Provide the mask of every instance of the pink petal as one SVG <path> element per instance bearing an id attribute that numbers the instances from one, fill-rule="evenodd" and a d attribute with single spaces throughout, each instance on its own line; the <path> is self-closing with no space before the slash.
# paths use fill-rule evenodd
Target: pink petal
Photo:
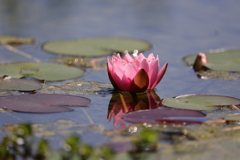
<path id="1" fill-rule="evenodd" d="M 113 76 L 114 81 L 117 85 L 118 89 L 121 90 L 123 89 L 122 82 L 122 77 L 120 78 L 115 72 Z M 116 87 L 116 89 L 117 89 L 117 88 Z"/>
<path id="2" fill-rule="evenodd" d="M 158 68 L 160 68 L 160 62 L 158 56 L 159 55 L 157 55 L 155 60 L 158 61 Z"/>
<path id="3" fill-rule="evenodd" d="M 118 59 L 122 59 L 119 53 L 118 52 L 116 56 Z"/>
<path id="4" fill-rule="evenodd" d="M 152 87 L 148 89 L 152 89 L 155 88 L 158 83 L 160 82 L 166 71 L 168 64 L 169 63 L 165 63 L 164 65 L 159 72 L 157 76 L 157 80 L 155 82 L 152 86 Z"/>
<path id="5" fill-rule="evenodd" d="M 149 65 L 146 59 L 143 59 L 141 63 L 141 68 L 139 69 L 143 69 L 148 73 L 150 69 L 149 70 Z"/>
<path id="6" fill-rule="evenodd" d="M 144 59 L 146 59 L 146 57 L 141 53 L 140 53 L 137 58 L 141 61 Z"/>
<path id="7" fill-rule="evenodd" d="M 131 80 L 133 80 L 138 71 L 138 70 L 135 66 L 134 64 L 130 63 L 129 63 L 126 68 L 125 71 L 125 73 L 126 77 L 127 77 Z"/>
<path id="8" fill-rule="evenodd" d="M 127 75 L 122 74 L 124 75 L 120 78 L 115 72 L 113 77 L 114 77 L 115 84 L 116 83 L 118 88 L 115 88 L 123 91 L 128 91 L 129 89 L 129 88 L 131 81 L 128 77 L 125 76 Z"/>
<path id="9" fill-rule="evenodd" d="M 124 73 L 128 64 L 129 63 L 127 63 L 123 61 L 119 62 L 121 61 L 117 62 L 115 62 L 115 65 L 118 65 L 118 67 L 122 72 L 123 73 Z"/>
<path id="10" fill-rule="evenodd" d="M 118 64 L 113 64 L 113 71 L 116 76 L 121 80 L 122 80 L 123 74 L 124 74 L 122 70 L 119 66 Z M 113 78 L 115 79 L 115 75 Z"/>
<path id="11" fill-rule="evenodd" d="M 155 58 L 152 52 L 150 55 L 149 53 L 147 60 L 150 61 L 154 60 Z"/>
<path id="12" fill-rule="evenodd" d="M 129 78 L 124 74 L 122 78 L 122 80 L 120 84 L 119 85 L 120 89 L 123 91 L 129 91 L 129 87 L 131 83 L 132 79 L 131 81 L 130 78 Z"/>
<path id="13" fill-rule="evenodd" d="M 141 69 L 141 61 L 138 59 L 134 59 L 133 63 L 138 70 Z"/>
<path id="14" fill-rule="evenodd" d="M 108 71 L 108 75 L 110 80 L 112 84 L 115 89 L 119 90 L 119 88 L 113 77 L 114 75 L 114 73 L 110 71 L 109 67 L 108 66 L 110 65 L 107 64 Z"/>
<path id="15" fill-rule="evenodd" d="M 124 57 L 124 61 L 125 60 L 128 62 L 132 62 L 133 60 L 133 59 L 127 52 Z"/>
<path id="16" fill-rule="evenodd" d="M 159 64 L 157 60 L 156 60 L 152 62 L 151 61 L 150 68 L 150 69 L 148 73 L 149 77 L 149 84 L 148 89 L 153 89 L 154 87 L 153 86 L 156 81 L 157 81 L 157 77 L 159 69 Z"/>
<path id="17" fill-rule="evenodd" d="M 112 61 L 108 56 L 108 60 L 107 58 L 108 62 L 107 65 L 110 72 L 111 74 L 112 70 Z"/>

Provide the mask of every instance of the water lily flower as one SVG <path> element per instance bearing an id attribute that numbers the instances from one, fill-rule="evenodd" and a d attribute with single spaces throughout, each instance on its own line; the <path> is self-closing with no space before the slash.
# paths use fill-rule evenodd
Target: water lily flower
<path id="1" fill-rule="evenodd" d="M 127 52 L 123 58 L 121 58 L 120 54 L 114 55 L 110 58 L 109 56 L 108 59 L 108 65 L 107 63 L 108 71 L 108 75 L 111 82 L 114 88 L 117 90 L 133 92 L 145 92 L 143 91 L 154 89 L 159 82 L 160 82 L 166 71 L 168 64 L 166 62 L 160 70 L 160 65 L 158 56 L 156 56 L 156 59 L 152 53 L 146 58 L 141 52 L 138 56 L 136 50 L 134 54 L 134 57 L 131 57 Z"/>

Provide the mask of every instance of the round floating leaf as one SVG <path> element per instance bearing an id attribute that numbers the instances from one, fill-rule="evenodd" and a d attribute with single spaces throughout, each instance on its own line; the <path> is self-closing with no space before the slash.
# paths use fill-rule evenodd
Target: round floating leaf
<path id="1" fill-rule="evenodd" d="M 159 109 L 147 110 L 143 110 L 139 111 L 131 112 L 123 116 L 123 119 L 131 122 L 140 123 L 160 123 L 160 121 L 167 122 L 167 121 L 171 121 L 175 118 L 179 117 L 183 118 L 184 117 L 205 117 L 205 114 L 199 111 L 188 110 L 178 109 L 160 108 Z M 182 123 L 182 120 L 181 121 Z"/>
<path id="2" fill-rule="evenodd" d="M 224 117 L 225 120 L 230 121 L 240 121 L 240 114 L 232 114 L 234 115 L 229 115 Z"/>
<path id="3" fill-rule="evenodd" d="M 208 59 L 208 63 L 205 63 L 204 66 L 213 70 L 224 71 L 231 71 L 240 72 L 240 50 L 224 50 L 226 51 L 218 52 L 205 53 Z M 190 55 L 183 58 L 184 61 L 189 65 L 193 65 L 197 56 L 197 54 L 193 54 L 195 55 Z"/>
<path id="4" fill-rule="evenodd" d="M 54 41 L 48 42 L 43 45 L 43 49 L 48 52 L 56 54 L 64 55 L 79 56 L 96 56 L 109 55 L 113 53 L 114 52 L 118 52 L 122 53 L 126 50 L 130 51 L 129 52 L 129 53 L 134 51 L 135 50 L 144 51 L 148 50 L 151 46 L 149 42 L 141 40 L 136 39 L 124 38 L 113 38 L 107 37 L 103 38 L 89 38 L 73 40 L 66 40 Z"/>
<path id="5" fill-rule="evenodd" d="M 0 98 L 0 107 L 2 108 L 20 112 L 42 113 L 50 113 L 57 112 L 72 111 L 72 109 L 66 108 L 61 106 L 87 106 L 90 104 L 90 100 L 86 98 L 78 96 L 65 95 L 55 94 L 29 94 L 27 95 L 20 95 L 16 96 L 4 97 Z"/>
<path id="6" fill-rule="evenodd" d="M 12 96 L 12 93 L 8 92 L 10 91 L 0 90 L 0 97 L 5 96 Z"/>
<path id="7" fill-rule="evenodd" d="M 80 76 L 84 73 L 82 70 L 77 68 L 64 65 L 62 65 L 54 63 L 48 63 L 42 62 L 38 63 L 30 62 L 31 63 L 26 62 L 24 63 L 14 63 L 4 64 L 0 65 L 0 76 L 6 75 L 10 76 L 14 78 L 19 78 L 27 76 L 30 76 L 40 80 L 53 81 L 70 79 L 79 77 Z"/>
<path id="8" fill-rule="evenodd" d="M 40 89 L 42 87 L 40 83 L 33 80 L 18 79 L 9 77 L 4 77 L 0 79 L 0 89 L 10 90 L 27 91 L 32 91 Z"/>
<path id="9" fill-rule="evenodd" d="M 29 44 L 34 43 L 34 39 L 32 38 L 27 38 L 29 37 L 25 38 L 22 38 L 14 36 L 0 36 L 0 44 L 5 44 L 16 45 L 25 44 Z"/>
<path id="10" fill-rule="evenodd" d="M 233 97 L 214 95 L 182 95 L 184 96 L 179 96 L 175 98 L 165 98 L 162 102 L 163 105 L 174 108 L 188 109 L 193 110 L 216 110 L 220 108 L 217 106 L 227 105 L 236 105 L 240 104 L 240 99 L 238 99 Z"/>

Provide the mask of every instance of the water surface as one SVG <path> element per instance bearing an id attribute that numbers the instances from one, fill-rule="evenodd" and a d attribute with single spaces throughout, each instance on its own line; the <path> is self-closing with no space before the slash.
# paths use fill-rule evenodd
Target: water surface
<path id="1" fill-rule="evenodd" d="M 193 70 L 182 61 L 182 57 L 190 54 L 207 51 L 220 48 L 231 49 L 238 49 L 240 40 L 240 21 L 239 17 L 240 13 L 239 7 L 240 1 L 236 0 L 224 1 L 225 0 L 212 1 L 204 0 L 200 1 L 182 0 L 183 1 L 171 0 L 166 1 L 160 0 L 152 0 L 148 1 L 140 0 L 134 0 L 130 1 L 126 0 L 118 1 L 104 0 L 100 1 L 94 0 L 70 0 L 66 1 L 60 0 L 43 0 L 39 1 L 17 0 L 0 0 L 0 35 L 15 35 L 23 37 L 33 37 L 38 42 L 33 45 L 28 45 L 16 46 L 16 48 L 33 56 L 43 61 L 52 61 L 52 58 L 56 56 L 45 52 L 41 49 L 41 45 L 45 42 L 53 40 L 72 39 L 90 37 L 124 37 L 135 38 L 149 41 L 153 44 L 152 48 L 143 54 L 153 53 L 160 56 L 161 66 L 168 61 L 169 67 L 165 76 L 157 87 L 156 92 L 161 98 L 170 97 L 185 94 L 207 94 L 226 95 L 240 98 L 239 80 L 233 81 L 225 81 L 221 79 L 202 80 L 197 78 Z M 112 94 L 108 94 L 104 96 L 100 95 L 84 95 L 92 100 L 91 106 L 84 108 L 85 114 L 81 108 L 75 108 L 74 112 L 59 113 L 51 114 L 38 114 L 18 113 L 14 112 L 8 113 L 0 113 L 1 124 L 12 123 L 30 122 L 35 123 L 52 123 L 60 119 L 65 119 L 70 120 L 76 123 L 102 125 L 108 129 L 114 128 L 113 123 L 107 121 L 108 105 Z M 4 46 L 0 46 L 0 63 L 10 62 L 31 61 L 33 60 L 17 54 L 5 48 Z M 98 71 L 92 71 L 89 68 L 86 73 L 80 78 L 89 81 L 97 81 L 105 83 L 109 83 L 106 70 Z M 90 143 L 94 144 L 103 143 L 90 138 L 85 134 L 86 140 Z M 87 118 L 86 112 L 91 119 Z"/>

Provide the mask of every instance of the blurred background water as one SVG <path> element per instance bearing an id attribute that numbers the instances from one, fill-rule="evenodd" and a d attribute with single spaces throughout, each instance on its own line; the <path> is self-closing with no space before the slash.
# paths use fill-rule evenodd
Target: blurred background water
<path id="1" fill-rule="evenodd" d="M 197 78 L 192 68 L 187 66 L 182 60 L 183 57 L 190 54 L 222 48 L 229 49 L 238 49 L 240 41 L 240 9 L 239 11 L 240 1 L 236 0 L 215 0 L 211 1 L 205 0 L 198 1 L 184 0 L 179 1 L 175 0 L 151 0 L 147 1 L 141 0 L 134 0 L 130 1 L 126 0 L 117 1 L 105 0 L 44 0 L 38 1 L 20 0 L 0 0 L 0 35 L 16 35 L 22 37 L 33 37 L 37 42 L 33 45 L 25 45 L 17 46 L 18 49 L 29 54 L 43 61 L 52 61 L 52 58 L 56 56 L 45 52 L 41 49 L 41 45 L 45 42 L 55 40 L 75 39 L 89 37 L 125 37 L 141 39 L 151 42 L 153 47 L 143 54 L 153 53 L 160 56 L 161 66 L 168 61 L 169 67 L 164 77 L 156 89 L 156 93 L 162 98 L 176 96 L 184 94 L 207 94 L 226 95 L 240 98 L 239 80 L 233 81 L 227 81 L 220 79 L 201 80 Z M 107 121 L 108 105 L 111 95 L 109 94 L 105 96 L 97 95 L 87 95 L 92 101 L 91 105 L 84 109 L 91 118 L 91 122 L 84 114 L 82 108 L 75 108 L 74 112 L 59 113 L 53 114 L 33 114 L 10 112 L 12 113 L 0 113 L 1 124 L 26 122 L 39 123 L 51 123 L 59 119 L 65 119 L 70 120 L 76 123 L 102 125 L 109 129 L 114 128 L 112 123 Z M 0 63 L 26 61 L 32 61 L 6 49 L 6 48 L 0 45 Z M 106 70 L 100 71 L 95 71 L 87 70 L 87 73 L 80 78 L 89 81 L 96 81 L 107 83 L 109 82 Z M 88 134 L 83 134 L 84 139 L 88 142 L 94 144 L 102 143 L 104 140 L 97 141 Z"/>

